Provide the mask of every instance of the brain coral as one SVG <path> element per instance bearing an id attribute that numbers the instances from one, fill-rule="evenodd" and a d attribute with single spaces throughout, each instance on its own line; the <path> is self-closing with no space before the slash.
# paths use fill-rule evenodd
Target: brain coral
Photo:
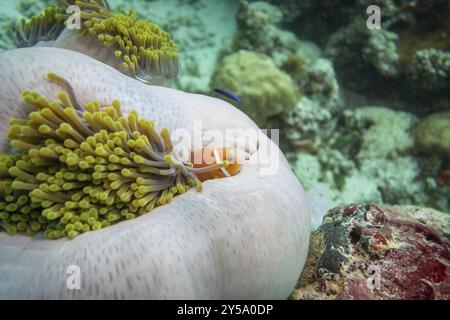
<path id="1" fill-rule="evenodd" d="M 426 117 L 415 127 L 413 131 L 416 147 L 420 150 L 427 153 L 432 154 L 442 155 L 450 157 L 450 112 L 439 112 Z"/>
<path id="2" fill-rule="evenodd" d="M 249 51 L 241 51 L 225 57 L 213 76 L 212 82 L 212 86 L 226 89 L 233 92 L 241 98 L 241 104 L 238 106 L 258 124 L 263 124 L 266 119 L 283 111 L 294 107 L 296 100 L 296 92 L 294 84 L 291 78 L 285 73 L 279 70 L 274 64 L 270 58 L 264 55 Z"/>

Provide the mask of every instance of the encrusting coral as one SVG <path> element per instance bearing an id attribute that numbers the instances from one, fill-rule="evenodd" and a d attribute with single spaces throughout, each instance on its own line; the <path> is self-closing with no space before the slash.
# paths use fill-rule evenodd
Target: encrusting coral
<path id="1" fill-rule="evenodd" d="M 66 236 L 72 238 L 83 232 L 100 229 L 123 220 L 128 220 L 151 211 L 155 206 L 166 204 L 175 196 L 195 186 L 201 191 L 201 182 L 196 174 L 205 174 L 228 166 L 228 162 L 217 159 L 215 163 L 196 167 L 191 163 L 182 163 L 171 154 L 173 147 L 168 130 L 164 128 L 158 136 L 153 122 L 139 118 L 134 110 L 126 116 L 122 113 L 120 102 L 114 99 L 109 106 L 101 106 L 98 101 L 92 101 L 83 107 L 79 105 L 68 82 L 55 74 L 49 72 L 48 79 L 67 85 L 68 92 L 58 92 L 58 101 L 51 101 L 37 92 L 23 91 L 23 102 L 33 110 L 27 119 L 11 119 L 8 135 L 11 147 L 21 152 L 14 154 L 0 154 L 0 227 L 12 234 L 23 231 L 31 235 L 42 230 L 48 238 L 53 239 Z M 227 152 L 221 151 L 221 156 L 227 156 Z M 211 179 L 219 176 L 213 173 Z"/>
<path id="2" fill-rule="evenodd" d="M 168 33 L 164 31 L 157 25 L 147 20 L 139 19 L 137 13 L 131 9 L 129 13 L 121 12 L 117 14 L 112 12 L 106 0 L 61 0 L 60 2 L 67 6 L 76 4 L 82 12 L 69 15 L 64 8 L 50 7 L 42 14 L 32 18 L 29 22 L 22 21 L 15 32 L 18 46 L 32 46 L 43 40 L 54 40 L 52 46 L 68 49 L 81 52 L 111 65 L 122 72 L 146 82 L 157 76 L 172 77 L 178 74 L 178 49 Z M 70 27 L 66 25 L 71 19 L 80 19 L 80 28 Z"/>
<path id="3" fill-rule="evenodd" d="M 447 90 L 450 86 L 450 52 L 434 49 L 423 49 L 417 51 L 413 57 L 412 61 L 409 66 L 408 73 L 409 81 L 415 86 L 421 90 L 429 90 L 433 91 L 440 90 Z"/>
<path id="4" fill-rule="evenodd" d="M 396 51 L 396 45 L 398 38 L 396 33 L 384 30 L 369 33 L 367 46 L 362 50 L 363 58 L 367 63 L 372 64 L 375 69 L 383 76 L 388 77 L 394 77 L 398 75 L 399 54 Z"/>

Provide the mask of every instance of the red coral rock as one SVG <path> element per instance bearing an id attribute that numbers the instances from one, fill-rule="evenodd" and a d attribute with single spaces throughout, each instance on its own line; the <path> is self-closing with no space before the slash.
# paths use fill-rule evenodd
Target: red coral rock
<path id="1" fill-rule="evenodd" d="M 323 224 L 313 235 L 311 252 L 316 252 L 307 263 L 310 267 L 306 268 L 298 287 L 293 294 L 293 299 L 450 299 L 450 264 L 449 241 L 450 215 L 430 209 L 412 208 L 401 208 L 383 209 L 373 205 L 351 205 L 331 209 L 324 218 Z"/>

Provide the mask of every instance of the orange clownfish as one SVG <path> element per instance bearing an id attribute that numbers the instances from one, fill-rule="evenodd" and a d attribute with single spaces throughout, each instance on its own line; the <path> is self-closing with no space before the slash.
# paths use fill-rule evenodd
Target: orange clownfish
<path id="1" fill-rule="evenodd" d="M 199 149 L 191 152 L 191 161 L 194 168 L 204 168 L 209 166 L 226 162 L 226 165 L 218 168 L 214 170 L 203 172 L 197 172 L 196 174 L 200 181 L 229 177 L 236 175 L 240 171 L 240 166 L 236 152 L 229 148 L 211 148 L 207 148 Z"/>

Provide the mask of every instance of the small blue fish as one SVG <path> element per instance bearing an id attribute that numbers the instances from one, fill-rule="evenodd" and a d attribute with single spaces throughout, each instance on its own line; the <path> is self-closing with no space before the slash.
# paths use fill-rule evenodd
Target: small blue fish
<path id="1" fill-rule="evenodd" d="M 214 88 L 214 91 L 223 95 L 233 100 L 239 104 L 240 102 L 240 98 L 234 94 L 226 90 L 218 88 Z"/>

